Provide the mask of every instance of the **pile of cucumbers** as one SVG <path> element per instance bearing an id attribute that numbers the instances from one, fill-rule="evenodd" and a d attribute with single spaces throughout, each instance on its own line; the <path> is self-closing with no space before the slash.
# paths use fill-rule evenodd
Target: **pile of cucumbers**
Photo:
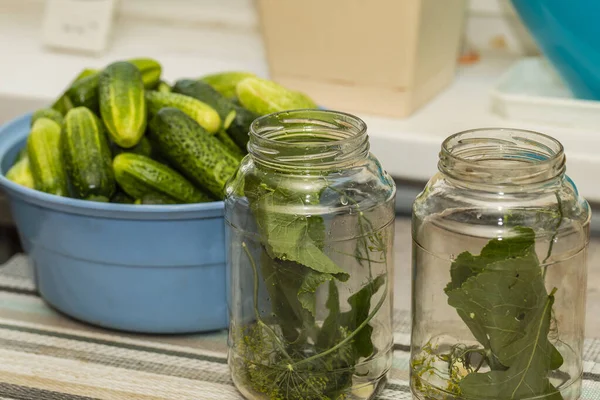
<path id="1" fill-rule="evenodd" d="M 83 70 L 50 107 L 38 110 L 33 114 L 26 146 L 21 150 L 6 177 L 21 185 L 55 195 L 93 201 L 140 204 L 176 204 L 215 201 L 223 198 L 224 185 L 235 172 L 246 151 L 250 124 L 259 116 L 279 111 L 303 108 L 316 108 L 315 103 L 303 93 L 293 91 L 247 72 L 222 72 L 195 79 L 182 79 L 171 85 L 161 79 L 162 67 L 157 61 L 145 57 L 112 63 L 101 70 Z"/>

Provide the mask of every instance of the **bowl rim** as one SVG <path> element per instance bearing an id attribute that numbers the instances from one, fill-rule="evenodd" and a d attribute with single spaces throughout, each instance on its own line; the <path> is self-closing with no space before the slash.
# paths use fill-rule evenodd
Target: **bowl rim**
<path id="1" fill-rule="evenodd" d="M 203 203 L 164 205 L 143 205 L 100 202 L 64 197 L 46 193 L 22 186 L 7 179 L 1 166 L 9 151 L 13 149 L 18 142 L 25 140 L 29 133 L 29 127 L 32 113 L 26 113 L 7 122 L 0 126 L 0 187 L 4 189 L 10 197 L 17 197 L 25 201 L 39 206 L 69 213 L 98 216 L 107 218 L 126 219 L 176 219 L 222 217 L 224 212 L 224 201 L 215 201 Z"/>

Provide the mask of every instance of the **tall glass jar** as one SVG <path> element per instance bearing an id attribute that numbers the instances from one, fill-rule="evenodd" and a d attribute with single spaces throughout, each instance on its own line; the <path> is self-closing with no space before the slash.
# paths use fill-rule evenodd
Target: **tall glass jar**
<path id="1" fill-rule="evenodd" d="M 262 116 L 251 125 L 248 152 L 237 173 L 227 186 L 225 203 L 230 277 L 230 302 L 229 363 L 234 382 L 245 398 L 298 400 L 321 399 L 367 399 L 372 397 L 385 382 L 392 360 L 392 280 L 395 188 L 393 181 L 370 153 L 366 125 L 356 117 L 338 112 L 314 110 L 297 110 Z"/>
<path id="2" fill-rule="evenodd" d="M 565 158 L 562 145 L 551 137 L 535 132 L 505 129 L 489 129 L 463 132 L 450 137 L 443 143 L 437 172 L 413 205 L 413 267 L 411 381 L 412 393 L 419 399 L 537 399 L 566 400 L 577 399 L 581 392 L 586 286 L 586 250 L 589 239 L 590 208 L 565 173 Z"/>

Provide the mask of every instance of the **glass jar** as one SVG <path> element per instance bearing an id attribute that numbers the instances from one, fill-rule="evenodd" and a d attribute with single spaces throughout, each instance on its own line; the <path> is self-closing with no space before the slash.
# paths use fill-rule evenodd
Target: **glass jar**
<path id="1" fill-rule="evenodd" d="M 462 132 L 450 137 L 443 143 L 437 172 L 413 205 L 413 269 L 411 369 L 411 389 L 417 399 L 577 399 L 581 392 L 586 286 L 586 250 L 589 239 L 590 208 L 565 173 L 565 158 L 562 145 L 551 137 L 535 132 L 506 129 L 485 129 Z"/>
<path id="2" fill-rule="evenodd" d="M 297 400 L 320 399 L 367 399 L 372 397 L 385 382 L 392 360 L 392 280 L 395 183 L 370 153 L 365 123 L 356 117 L 338 112 L 315 110 L 296 110 L 268 115 L 257 119 L 251 126 L 248 151 L 236 175 L 227 185 L 225 205 L 230 290 L 229 363 L 234 383 L 247 399 L 278 399 Z"/>

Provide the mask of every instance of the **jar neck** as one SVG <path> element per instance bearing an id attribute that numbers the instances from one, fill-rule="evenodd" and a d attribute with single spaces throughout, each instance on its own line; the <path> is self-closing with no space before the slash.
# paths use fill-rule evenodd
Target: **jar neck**
<path id="1" fill-rule="evenodd" d="M 339 169 L 366 159 L 369 152 L 369 145 L 366 124 L 357 117 L 339 111 L 312 110 L 294 110 L 270 114 L 259 118 L 253 122 L 250 128 L 248 150 L 250 155 L 254 161 L 261 165 L 280 170 L 309 170 Z"/>
<path id="2" fill-rule="evenodd" d="M 508 129 L 494 128 L 465 131 L 451 136 L 443 142 L 440 154 L 438 167 L 441 173 L 450 178 L 461 183 L 492 191 L 498 188 L 505 192 L 526 190 L 551 184 L 563 178 L 565 173 L 565 158 L 563 146 L 556 140 L 546 135 L 531 131 Z"/>

